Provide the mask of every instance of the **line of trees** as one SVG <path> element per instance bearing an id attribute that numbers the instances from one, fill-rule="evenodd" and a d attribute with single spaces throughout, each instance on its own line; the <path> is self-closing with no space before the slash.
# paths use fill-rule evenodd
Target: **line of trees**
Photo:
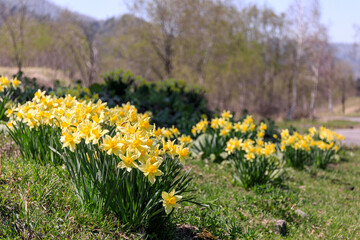
<path id="1" fill-rule="evenodd" d="M 37 17 L 26 11 L 25 4 L 15 9 L 8 9 L 0 4 L 0 34 L 5 38 L 0 38 L 0 65 L 5 66 L 17 66 L 19 70 L 24 66 L 44 66 L 63 71 L 72 79 L 82 79 L 86 86 L 98 81 L 101 73 L 118 68 L 127 69 L 150 80 L 160 80 L 168 78 L 182 79 L 190 83 L 198 84 L 207 90 L 210 108 L 228 109 L 238 112 L 245 110 L 265 116 L 277 115 L 286 117 L 290 119 L 301 116 L 314 117 L 318 106 L 327 106 L 331 113 L 334 102 L 342 102 L 344 106 L 347 97 L 353 94 L 354 85 L 351 68 L 348 64 L 335 58 L 334 51 L 329 42 L 327 28 L 321 22 L 321 8 L 318 1 L 295 0 L 287 13 L 276 14 L 271 8 L 252 5 L 241 8 L 226 0 L 135 0 L 129 4 L 132 13 L 118 18 L 113 18 L 103 22 L 84 20 L 69 12 L 64 12 L 62 16 L 55 20 L 45 17 Z"/>

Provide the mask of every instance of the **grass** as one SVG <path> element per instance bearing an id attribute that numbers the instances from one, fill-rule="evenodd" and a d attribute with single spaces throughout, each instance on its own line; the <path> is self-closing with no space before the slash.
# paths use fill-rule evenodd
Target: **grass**
<path id="1" fill-rule="evenodd" d="M 355 96 L 348 99 L 347 100 L 345 104 L 345 115 L 342 111 L 342 105 L 340 104 L 334 106 L 334 113 L 338 115 L 355 116 L 359 117 L 360 115 L 360 98 L 359 96 Z"/>
<path id="2" fill-rule="evenodd" d="M 349 98 L 348 98 L 345 103 L 345 113 L 343 113 L 342 108 L 342 104 L 339 102 L 334 104 L 332 113 L 329 113 L 328 108 L 324 107 L 317 109 L 317 115 L 322 116 L 335 116 L 333 115 L 340 116 L 348 116 L 359 117 L 360 115 L 360 96 L 353 96 Z"/>
<path id="3" fill-rule="evenodd" d="M 333 129 L 338 128 L 351 128 L 360 126 L 360 123 L 348 120 L 331 120 L 324 123 L 323 122 L 323 126 L 329 128 Z"/>
<path id="4" fill-rule="evenodd" d="M 49 87 L 53 87 L 54 84 L 56 79 L 59 79 L 60 81 L 63 85 L 67 85 L 71 84 L 71 81 L 68 76 L 67 76 L 61 71 L 48 68 L 40 67 L 24 67 L 22 71 L 24 72 L 25 76 L 32 77 L 36 77 L 37 79 L 37 83 L 41 85 L 42 86 Z M 13 75 L 17 73 L 18 69 L 13 67 L 4 67 L 0 66 L 0 72 L 4 75 L 10 77 Z"/>
<path id="5" fill-rule="evenodd" d="M 340 128 L 351 128 L 360 127 L 360 123 L 348 120 L 337 120 L 321 121 L 306 119 L 300 119 L 302 120 L 284 121 L 275 123 L 279 126 L 280 129 L 286 129 L 292 127 L 290 126 L 295 127 L 298 131 L 303 132 L 304 132 L 309 128 L 314 126 L 317 127 L 323 126 L 327 128 L 333 129 Z"/>
<path id="6" fill-rule="evenodd" d="M 191 235 L 197 235 L 201 239 L 283 239 L 360 239 L 360 196 L 359 192 L 360 180 L 360 149 L 350 149 L 344 153 L 344 161 L 332 165 L 326 170 L 310 169 L 299 171 L 288 169 L 282 186 L 259 186 L 249 190 L 245 190 L 233 181 L 231 167 L 228 163 L 216 164 L 195 159 L 187 161 L 186 168 L 191 168 L 194 179 L 193 187 L 197 189 L 197 200 L 210 206 L 202 207 L 194 205 L 183 206 L 171 218 L 165 239 L 189 239 Z M 145 238 L 143 233 L 128 233 L 113 215 L 102 217 L 89 214 L 81 208 L 69 182 L 65 180 L 66 176 L 58 177 L 66 172 L 52 167 L 44 167 L 28 164 L 19 159 L 18 153 L 9 138 L 2 135 L 0 137 L 0 239 L 124 239 Z M 281 218 L 287 222 L 288 234 L 284 237 L 274 234 L 275 222 Z M 294 212 L 298 209 L 304 211 L 309 217 L 299 216 Z M 146 235 L 147 239 L 158 239 L 159 235 Z M 349 190 L 348 186 L 355 186 L 355 190 Z"/>
<path id="7" fill-rule="evenodd" d="M 80 206 L 69 181 L 63 181 L 66 176 L 61 177 L 66 171 L 49 166 L 45 167 L 31 165 L 19 160 L 19 154 L 14 146 L 11 142 L 9 137 L 0 136 L 0 159 L 1 163 L 0 186 L 0 238 L 5 239 L 114 239 L 125 238 L 126 229 L 122 229 L 118 222 L 114 216 L 106 216 L 104 219 L 99 216 L 89 214 L 83 210 Z M 136 235 L 130 235 L 132 240 Z"/>
<path id="8" fill-rule="evenodd" d="M 183 222 L 187 222 L 202 229 L 206 229 L 221 239 L 231 238 L 250 239 L 277 239 L 281 237 L 274 234 L 275 222 L 281 219 L 286 221 L 289 231 L 285 239 L 360 239 L 360 195 L 357 187 L 352 191 L 346 188 L 353 186 L 359 186 L 360 182 L 359 176 L 360 170 L 360 150 L 350 150 L 345 154 L 349 160 L 331 166 L 328 170 L 310 169 L 306 171 L 296 171 L 288 168 L 284 183 L 287 185 L 274 187 L 268 186 L 255 187 L 251 191 L 243 189 L 234 182 L 231 176 L 231 168 L 226 165 L 220 165 L 198 161 L 192 164 L 196 186 L 200 196 L 200 200 L 210 205 L 209 209 L 201 209 L 189 206 L 181 209 L 177 214 L 177 218 Z M 296 214 L 295 210 L 301 210 L 310 216 L 303 217 Z"/>

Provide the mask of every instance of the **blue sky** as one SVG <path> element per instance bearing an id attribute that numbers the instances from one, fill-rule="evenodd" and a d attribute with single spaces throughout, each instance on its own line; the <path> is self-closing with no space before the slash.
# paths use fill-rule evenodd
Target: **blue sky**
<path id="1" fill-rule="evenodd" d="M 322 21 L 329 29 L 330 40 L 333 42 L 353 43 L 355 31 L 353 26 L 356 24 L 360 25 L 360 0 L 320 0 L 322 11 Z M 91 16 L 97 19 L 105 19 L 109 17 L 116 16 L 128 12 L 126 5 L 126 0 L 50 0 L 53 2 L 61 6 L 77 12 Z M 249 3 L 258 3 L 260 6 L 265 4 L 269 7 L 273 8 L 276 12 L 282 12 L 286 11 L 293 0 L 233 0 L 233 2 L 240 2 L 240 5 L 245 5 Z"/>

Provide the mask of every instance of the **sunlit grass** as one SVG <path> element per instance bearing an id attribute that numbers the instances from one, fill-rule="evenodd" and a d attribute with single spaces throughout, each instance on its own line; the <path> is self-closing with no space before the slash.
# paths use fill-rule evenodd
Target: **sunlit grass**
<path id="1" fill-rule="evenodd" d="M 210 205 L 209 209 L 201 209 L 190 206 L 183 208 L 177 215 L 182 221 L 198 226 L 201 230 L 206 229 L 223 239 L 229 238 L 260 239 L 276 239 L 280 237 L 274 234 L 276 220 L 282 219 L 286 221 L 288 226 L 288 234 L 285 239 L 360 239 L 360 201 L 359 188 L 360 180 L 358 176 L 360 172 L 360 150 L 349 150 L 346 154 L 347 160 L 333 165 L 327 170 L 309 169 L 305 171 L 287 170 L 286 185 L 275 187 L 266 186 L 256 187 L 249 191 L 243 189 L 232 180 L 230 167 L 211 163 L 206 164 L 201 161 L 193 161 L 192 165 L 195 178 L 194 182 L 200 193 L 201 200 Z M 294 212 L 298 209 L 304 211 L 309 217 L 299 216 Z M 356 186 L 354 190 L 350 190 L 352 186 Z"/>
<path id="2" fill-rule="evenodd" d="M 320 109 L 318 109 L 317 114 L 321 117 L 332 116 L 336 115 L 337 116 L 343 116 L 360 117 L 360 97 L 358 96 L 355 96 L 348 98 L 345 103 L 345 114 L 343 111 L 343 107 L 341 103 L 334 104 L 333 109 L 334 110 L 330 113 L 326 107 L 324 107 Z"/>
<path id="3" fill-rule="evenodd" d="M 163 238 L 168 239 L 177 238 L 175 224 L 189 224 L 197 228 L 193 234 L 206 234 L 222 239 L 360 239 L 360 196 L 359 192 L 360 180 L 360 149 L 350 149 L 341 155 L 343 160 L 330 166 L 327 170 L 309 169 L 302 171 L 287 169 L 285 185 L 277 186 L 261 186 L 246 190 L 233 180 L 231 166 L 226 163 L 218 164 L 195 159 L 187 161 L 186 168 L 192 168 L 192 174 L 194 178 L 193 187 L 197 189 L 198 201 L 207 204 L 209 208 L 188 204 L 182 207 L 171 219 L 172 224 L 166 229 Z M 59 169 L 50 166 L 33 168 L 35 167 L 20 160 L 16 148 L 9 138 L 1 135 L 0 140 L 1 167 L 0 182 L 0 238 L 14 239 L 31 238 L 58 239 L 134 239 L 142 237 L 143 233 L 127 233 L 114 216 L 110 215 L 100 218 L 85 212 L 80 206 L 69 181 L 64 180 L 58 176 Z M 275 234 L 275 222 L 280 219 L 286 220 L 288 228 L 288 234 L 284 237 Z M 294 212 L 298 209 L 304 211 L 309 217 L 299 216 Z M 152 235 L 155 240 L 160 236 Z M 350 190 L 352 186 L 356 188 Z"/>
<path id="4" fill-rule="evenodd" d="M 37 81 L 37 83 L 43 86 L 49 87 L 54 85 L 56 79 L 59 79 L 60 81 L 63 85 L 67 85 L 72 84 L 72 80 L 61 71 L 43 67 L 26 67 L 21 70 L 25 73 L 26 76 L 31 77 L 36 77 Z M 0 66 L 0 71 L 2 75 L 9 76 L 9 77 L 15 74 L 17 74 L 18 70 L 17 68 L 13 67 L 6 67 Z"/>
<path id="5" fill-rule="evenodd" d="M 11 239 L 115 239 L 124 238 L 125 228 L 123 230 L 114 216 L 110 215 L 100 218 L 95 215 L 90 214 L 83 210 L 76 197 L 70 181 L 64 181 L 64 178 L 59 177 L 59 172 L 63 169 L 57 169 L 52 166 L 36 166 L 19 160 L 19 154 L 10 138 L 2 135 L 0 138 L 0 152 L 1 167 L 0 182 L 0 238 Z"/>
<path id="6" fill-rule="evenodd" d="M 299 119 L 301 120 L 285 121 L 287 120 L 275 123 L 278 125 L 280 129 L 287 129 L 291 127 L 294 127 L 299 131 L 303 133 L 304 132 L 309 128 L 314 126 L 317 127 L 323 126 L 327 128 L 333 129 L 342 128 L 351 128 L 360 127 L 360 123 L 348 120 L 336 120 L 322 121 L 306 119 Z"/>

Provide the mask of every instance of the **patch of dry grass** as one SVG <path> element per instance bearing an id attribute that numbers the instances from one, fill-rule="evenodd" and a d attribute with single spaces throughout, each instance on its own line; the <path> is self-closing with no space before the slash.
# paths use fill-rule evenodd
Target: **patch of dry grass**
<path id="1" fill-rule="evenodd" d="M 72 83 L 71 79 L 67 76 L 61 71 L 52 69 L 51 68 L 35 67 L 25 67 L 22 71 L 24 72 L 25 76 L 33 78 L 33 77 L 37 78 L 37 83 L 42 86 L 49 87 L 54 87 L 55 81 L 60 80 L 61 85 L 69 85 Z M 11 76 L 17 73 L 17 68 L 13 67 L 0 67 L 0 74 L 2 75 Z"/>

